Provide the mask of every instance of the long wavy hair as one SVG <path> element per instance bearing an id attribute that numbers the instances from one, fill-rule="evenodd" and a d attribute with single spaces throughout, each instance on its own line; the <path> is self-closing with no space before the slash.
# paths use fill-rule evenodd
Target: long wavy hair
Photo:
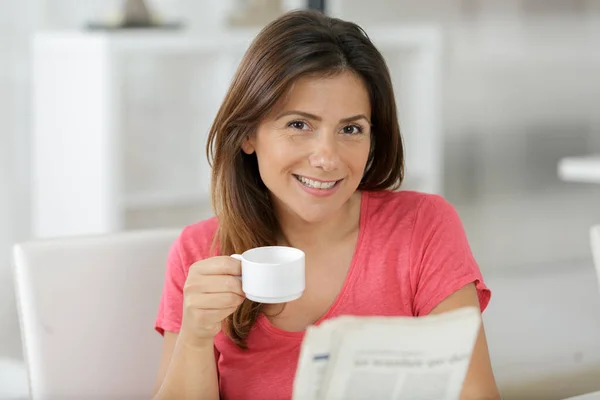
<path id="1" fill-rule="evenodd" d="M 362 28 L 353 23 L 329 17 L 314 11 L 293 11 L 283 15 L 266 26 L 253 41 L 242 59 L 210 130 L 206 150 L 212 170 L 212 204 L 220 225 L 214 240 L 221 254 L 227 255 L 241 252 L 254 247 L 275 245 L 280 226 L 273 209 L 268 191 L 261 179 L 255 154 L 248 155 L 241 151 L 242 144 L 297 79 L 307 75 L 335 75 L 349 70 L 362 79 L 368 90 L 372 112 L 372 130 L 371 147 L 364 175 L 357 190 L 376 191 L 399 188 L 404 176 L 404 156 L 391 78 L 384 59 Z M 240 348 L 246 348 L 246 338 L 261 312 L 262 305 L 246 299 L 224 323 L 224 331 Z"/>

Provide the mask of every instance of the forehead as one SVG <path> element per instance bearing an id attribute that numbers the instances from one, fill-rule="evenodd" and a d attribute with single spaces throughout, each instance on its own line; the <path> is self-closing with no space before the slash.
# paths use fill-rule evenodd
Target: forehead
<path id="1" fill-rule="evenodd" d="M 284 96 L 276 103 L 275 112 L 281 112 L 295 110 L 306 112 L 325 117 L 332 114 L 337 118 L 341 113 L 343 116 L 361 114 L 370 115 L 371 109 L 368 91 L 362 79 L 352 72 L 345 71 L 338 74 L 326 76 L 303 76 L 295 81 Z"/>

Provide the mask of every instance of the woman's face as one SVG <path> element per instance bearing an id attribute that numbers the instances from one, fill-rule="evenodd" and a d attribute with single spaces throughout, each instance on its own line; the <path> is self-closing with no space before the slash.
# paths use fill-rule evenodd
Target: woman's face
<path id="1" fill-rule="evenodd" d="M 278 210 L 295 214 L 306 222 L 322 221 L 341 209 L 355 192 L 363 176 L 369 154 L 371 137 L 371 110 L 368 92 L 362 81 L 352 72 L 344 72 L 330 77 L 303 77 L 294 83 L 286 96 L 279 101 L 271 112 L 259 125 L 257 131 L 246 140 L 242 148 L 247 154 L 256 153 L 261 178 L 270 192 Z"/>

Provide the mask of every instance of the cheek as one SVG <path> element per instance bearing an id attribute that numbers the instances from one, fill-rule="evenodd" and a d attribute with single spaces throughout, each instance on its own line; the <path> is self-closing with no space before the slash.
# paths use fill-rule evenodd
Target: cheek
<path id="1" fill-rule="evenodd" d="M 294 150 L 293 146 L 286 145 L 283 143 L 279 143 L 279 145 L 275 145 L 259 146 L 256 150 L 256 154 L 258 161 L 261 176 L 266 177 L 278 174 L 284 169 L 296 162 L 298 157 L 298 152 Z"/>
<path id="2" fill-rule="evenodd" d="M 349 154 L 348 160 L 348 164 L 354 171 L 358 171 L 363 172 L 366 167 L 370 151 L 370 141 L 366 141 L 355 147 Z"/>

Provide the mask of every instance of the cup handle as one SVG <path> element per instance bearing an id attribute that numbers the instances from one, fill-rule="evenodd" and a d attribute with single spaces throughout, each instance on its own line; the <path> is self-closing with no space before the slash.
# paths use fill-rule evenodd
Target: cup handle
<path id="1" fill-rule="evenodd" d="M 233 254 L 232 256 L 231 254 L 231 257 L 241 262 L 242 260 L 243 262 L 243 257 L 241 255 L 237 254 Z M 237 278 L 241 281 L 242 280 L 242 276 L 234 276 Z"/>

